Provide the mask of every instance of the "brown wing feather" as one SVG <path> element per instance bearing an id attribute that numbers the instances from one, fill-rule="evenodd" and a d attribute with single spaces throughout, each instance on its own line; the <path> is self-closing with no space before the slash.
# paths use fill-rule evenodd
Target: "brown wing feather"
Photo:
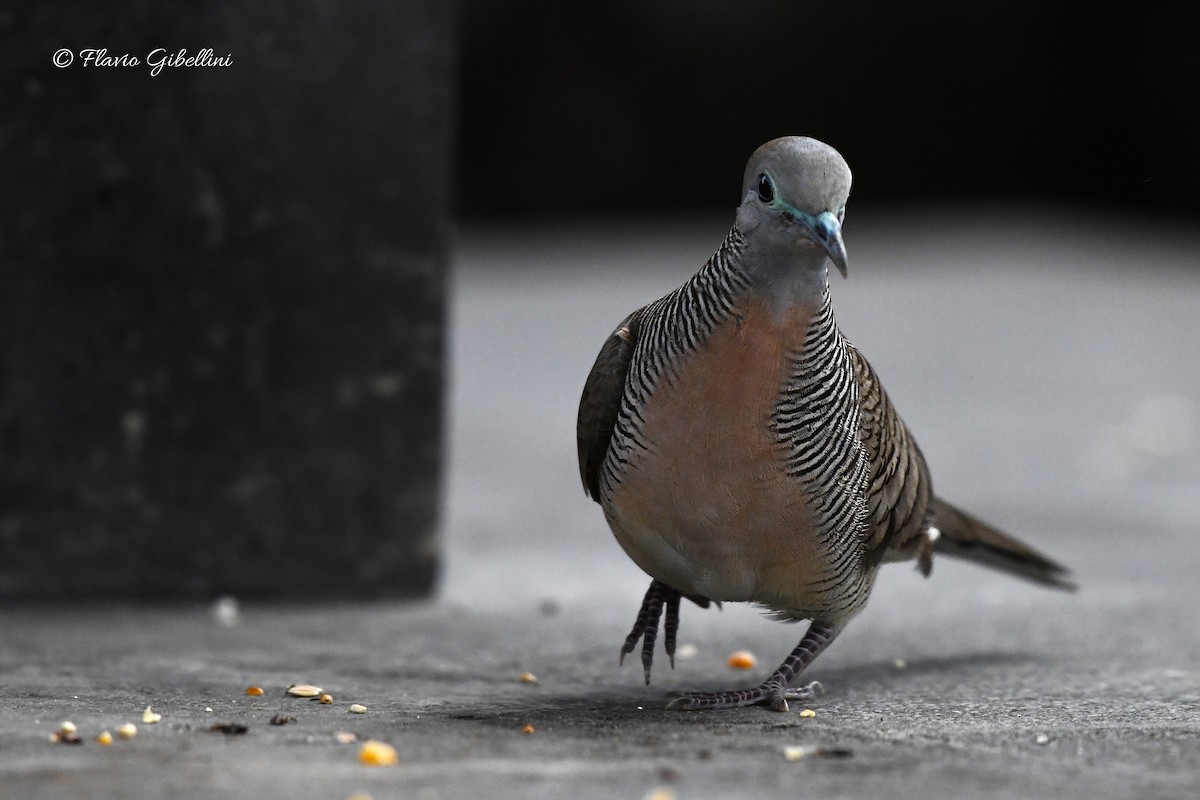
<path id="1" fill-rule="evenodd" d="M 586 380 L 577 417 L 577 439 L 580 473 L 586 493 L 599 503 L 600 497 L 600 471 L 607 453 L 619 411 L 627 373 L 637 339 L 641 308 L 624 320 L 604 343 Z"/>
<path id="2" fill-rule="evenodd" d="M 903 560 L 917 555 L 925 524 L 926 511 L 931 495 L 931 482 L 925 461 L 913 438 L 893 408 L 874 370 L 856 348 L 849 346 L 859 391 L 860 417 L 860 437 L 869 455 L 871 474 L 867 492 L 868 520 L 865 543 L 868 554 L 877 563 L 886 560 Z"/>

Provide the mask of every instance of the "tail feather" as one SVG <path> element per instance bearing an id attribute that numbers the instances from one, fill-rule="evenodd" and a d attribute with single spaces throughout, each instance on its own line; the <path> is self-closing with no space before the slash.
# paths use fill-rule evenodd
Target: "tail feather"
<path id="1" fill-rule="evenodd" d="M 1018 540 L 994 528 L 939 498 L 932 498 L 931 505 L 934 526 L 941 532 L 934 545 L 934 552 L 967 560 L 1045 585 L 1069 591 L 1077 590 L 1077 586 L 1070 578 L 1069 570 Z"/>

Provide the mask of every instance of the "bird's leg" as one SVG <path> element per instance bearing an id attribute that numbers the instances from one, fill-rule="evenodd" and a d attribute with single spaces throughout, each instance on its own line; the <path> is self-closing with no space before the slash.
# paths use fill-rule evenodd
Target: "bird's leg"
<path id="1" fill-rule="evenodd" d="M 645 596 L 635 623 L 621 650 L 620 660 L 623 664 L 624 657 L 635 649 L 638 640 L 643 639 L 642 658 L 646 684 L 650 683 L 654 647 L 664 606 L 666 606 L 666 626 L 664 632 L 664 643 L 673 668 L 673 661 L 681 593 L 660 581 L 655 580 L 651 584 Z"/>
<path id="2" fill-rule="evenodd" d="M 672 700 L 667 707 L 685 710 L 702 710 L 728 708 L 759 704 L 765 704 L 777 711 L 788 711 L 788 699 L 797 700 L 811 698 L 821 686 L 818 682 L 812 682 L 803 687 L 792 689 L 787 686 L 796 677 L 835 639 L 839 632 L 837 627 L 814 620 L 805 635 L 794 650 L 766 681 L 756 688 L 712 693 L 685 693 Z"/>
<path id="3" fill-rule="evenodd" d="M 679 617 L 680 597 L 680 592 L 672 592 L 665 601 L 664 647 L 669 659 L 670 667 L 674 669 L 674 658 Z"/>

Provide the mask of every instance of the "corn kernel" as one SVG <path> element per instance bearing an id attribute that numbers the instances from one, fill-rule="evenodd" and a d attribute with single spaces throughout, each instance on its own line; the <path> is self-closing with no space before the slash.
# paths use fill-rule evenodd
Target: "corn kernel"
<path id="1" fill-rule="evenodd" d="M 364 764 L 374 766 L 386 766 L 395 765 L 398 760 L 397 752 L 392 746 L 377 740 L 368 740 L 362 744 L 359 754 L 359 760 Z"/>
<path id="2" fill-rule="evenodd" d="M 730 668 L 745 670 L 753 669 L 757 663 L 756 657 L 748 651 L 744 650 L 733 652 L 729 657 L 727 663 Z"/>

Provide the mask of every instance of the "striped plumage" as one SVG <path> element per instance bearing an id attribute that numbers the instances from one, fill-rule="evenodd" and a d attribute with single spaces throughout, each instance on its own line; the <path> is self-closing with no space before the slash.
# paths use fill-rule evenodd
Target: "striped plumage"
<path id="1" fill-rule="evenodd" d="M 809 631 L 788 659 L 758 688 L 743 691 L 686 695 L 679 701 L 687 708 L 715 708 L 762 702 L 784 709 L 788 698 L 807 697 L 812 688 L 788 689 L 788 685 L 864 606 L 881 562 L 916 558 L 927 575 L 935 548 L 1053 585 L 1069 586 L 1062 567 L 933 496 L 925 461 L 866 360 L 839 332 L 830 304 L 826 259 L 846 270 L 840 229 L 850 174 L 838 153 L 814 140 L 790 137 L 765 144 L 750 160 L 736 224 L 715 254 L 683 286 L 628 316 L 605 342 L 585 386 L 578 417 L 579 462 L 585 489 L 602 507 L 619 544 L 654 579 L 621 655 L 633 651 L 639 638 L 648 683 L 660 614 L 666 613 L 665 645 L 672 658 L 681 595 L 707 606 L 708 600 L 756 602 L 781 619 L 812 619 Z"/>
<path id="2" fill-rule="evenodd" d="M 627 370 L 620 377 L 624 387 L 607 457 L 602 463 L 599 491 L 586 487 L 592 496 L 603 503 L 603 497 L 611 498 L 612 488 L 635 450 L 647 448 L 641 432 L 642 421 L 639 410 L 663 380 L 670 382 L 670 365 L 681 361 L 707 338 L 715 327 L 728 319 L 736 297 L 748 287 L 747 277 L 735 267 L 743 239 L 735 227 L 701 270 L 678 289 L 635 313 L 621 323 L 615 336 L 635 325 L 637 335 Z"/>

